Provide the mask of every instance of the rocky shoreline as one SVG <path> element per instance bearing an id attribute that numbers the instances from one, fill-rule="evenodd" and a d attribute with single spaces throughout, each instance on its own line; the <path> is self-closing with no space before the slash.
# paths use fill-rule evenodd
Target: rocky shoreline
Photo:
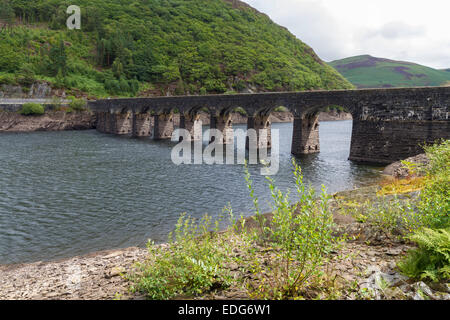
<path id="1" fill-rule="evenodd" d="M 88 111 L 76 112 L 72 112 L 68 113 L 64 111 L 49 111 L 41 116 L 24 116 L 14 112 L 0 112 L 0 132 L 23 132 L 46 131 L 80 130 L 85 130 L 94 129 L 96 120 L 94 114 Z"/>
<path id="2" fill-rule="evenodd" d="M 384 169 L 383 174 L 387 176 L 391 176 L 396 179 L 407 178 L 413 174 L 404 166 L 403 162 L 409 163 L 413 163 L 419 166 L 426 166 L 430 163 L 430 159 L 428 158 L 426 154 L 419 154 L 419 155 L 408 158 L 402 161 L 399 161 L 391 164 Z M 413 173 L 417 175 L 421 173 Z"/>

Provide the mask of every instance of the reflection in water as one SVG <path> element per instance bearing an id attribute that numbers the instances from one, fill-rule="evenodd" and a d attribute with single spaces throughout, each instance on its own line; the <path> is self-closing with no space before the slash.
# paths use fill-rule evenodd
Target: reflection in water
<path id="1" fill-rule="evenodd" d="M 228 203 L 232 204 L 235 213 L 251 214 L 252 206 L 245 183 L 242 165 L 186 165 L 176 166 L 170 161 L 173 142 L 144 139 L 133 139 L 102 134 L 95 131 L 79 132 L 52 132 L 9 134 L 0 135 L 0 256 L 0 264 L 14 263 L 61 258 L 100 250 L 146 244 L 147 239 L 151 238 L 158 242 L 165 241 L 182 211 L 198 217 L 206 213 L 217 216 Z M 326 185 L 330 193 L 370 183 L 380 175 L 380 168 L 357 165 L 348 160 L 352 121 L 323 122 L 320 129 L 321 141 L 321 153 L 297 158 L 303 169 L 306 181 L 317 187 Z M 281 189 L 294 188 L 290 150 L 293 124 L 274 124 L 272 128 L 280 130 L 280 172 L 273 178 Z M 262 209 L 267 212 L 270 208 L 266 200 L 270 199 L 264 176 L 259 175 L 260 165 L 252 165 L 250 170 Z M 234 126 L 242 129 L 246 126 Z"/>

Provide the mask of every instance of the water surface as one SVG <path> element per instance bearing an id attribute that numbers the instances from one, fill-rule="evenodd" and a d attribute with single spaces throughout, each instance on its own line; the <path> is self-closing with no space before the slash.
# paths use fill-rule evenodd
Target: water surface
<path id="1" fill-rule="evenodd" d="M 171 161 L 171 150 L 175 143 L 167 141 L 157 142 L 150 139 L 134 139 L 103 134 L 93 131 L 86 131 L 19 133 L 0 133 L 0 264 L 5 264 L 57 259 L 108 249 L 142 245 L 150 238 L 158 242 L 165 241 L 181 213 L 186 212 L 198 218 L 206 213 L 216 216 L 220 214 L 223 207 L 230 203 L 235 213 L 252 214 L 252 206 L 244 179 L 243 165 L 174 165 Z M 335 192 L 373 183 L 374 179 L 380 176 L 380 168 L 358 165 L 347 160 L 349 155 L 352 121 L 322 122 L 320 127 L 321 153 L 298 158 L 307 181 L 316 187 L 327 186 L 329 192 Z M 290 151 L 292 136 L 292 124 L 274 124 L 272 128 L 280 130 L 280 171 L 274 178 L 280 189 L 294 188 Z M 260 167 L 256 165 L 250 168 L 258 197 L 263 211 L 268 211 L 270 194 L 263 176 L 259 175 Z"/>

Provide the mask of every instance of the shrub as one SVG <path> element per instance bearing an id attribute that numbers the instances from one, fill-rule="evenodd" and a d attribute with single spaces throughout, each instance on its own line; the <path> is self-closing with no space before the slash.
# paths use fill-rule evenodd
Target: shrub
<path id="1" fill-rule="evenodd" d="M 0 85 L 4 84 L 9 85 L 13 85 L 17 84 L 16 78 L 14 74 L 7 73 L 5 74 L 0 74 Z"/>
<path id="2" fill-rule="evenodd" d="M 130 91 L 130 87 L 128 82 L 126 81 L 128 80 L 126 80 L 122 78 L 121 80 L 120 78 L 119 84 L 120 88 L 120 92 L 125 93 Z"/>
<path id="3" fill-rule="evenodd" d="M 430 160 L 430 164 L 426 169 L 428 181 L 421 195 L 421 200 L 418 206 L 421 213 L 431 217 L 432 219 L 430 226 L 437 228 L 447 228 L 450 224 L 450 144 L 450 140 L 446 140 L 434 144 L 425 148 L 427 155 Z"/>
<path id="4" fill-rule="evenodd" d="M 45 109 L 41 104 L 31 103 L 25 103 L 22 107 L 19 113 L 23 115 L 42 115 L 45 113 Z"/>
<path id="5" fill-rule="evenodd" d="M 279 106 L 281 107 L 277 107 L 274 111 L 275 112 L 287 112 L 290 110 L 283 106 Z"/>
<path id="6" fill-rule="evenodd" d="M 246 90 L 247 85 L 244 81 L 240 79 L 237 83 L 233 84 L 233 88 L 237 91 L 240 92 L 244 90 L 245 88 Z"/>
<path id="7" fill-rule="evenodd" d="M 430 160 L 430 164 L 427 169 L 427 173 L 430 175 L 434 175 L 448 171 L 450 167 L 450 140 L 443 140 L 437 142 L 432 145 L 424 147 L 427 155 Z"/>
<path id="8" fill-rule="evenodd" d="M 135 79 L 134 79 L 129 82 L 130 84 L 130 89 L 134 96 L 135 95 L 139 92 L 140 84 L 139 86 L 139 81 Z"/>
<path id="9" fill-rule="evenodd" d="M 419 213 L 417 207 L 417 200 L 392 198 L 387 197 L 377 198 L 377 201 L 368 201 L 357 208 L 353 208 L 353 215 L 357 217 L 375 230 L 383 233 L 389 237 L 394 235 L 402 237 L 406 236 L 415 230 L 425 227 L 430 225 L 431 217 Z"/>
<path id="10" fill-rule="evenodd" d="M 105 83 L 105 88 L 109 93 L 114 94 L 119 94 L 121 90 L 120 86 L 120 82 L 117 80 L 106 80 Z"/>
<path id="11" fill-rule="evenodd" d="M 24 86 L 30 86 L 37 81 L 36 80 L 35 74 L 31 68 L 31 65 L 24 65 L 19 71 L 16 76 L 16 82 Z"/>
<path id="12" fill-rule="evenodd" d="M 77 99 L 74 97 L 70 97 L 68 98 L 72 101 L 69 103 L 69 107 L 73 110 L 76 111 L 81 111 L 85 110 L 85 108 L 87 104 L 85 100 L 83 99 Z"/>
<path id="13" fill-rule="evenodd" d="M 337 243 L 338 239 L 333 237 L 332 230 L 334 224 L 332 214 L 329 208 L 329 197 L 323 188 L 320 196 L 316 198 L 315 189 L 306 187 L 300 167 L 293 160 L 295 181 L 299 201 L 292 205 L 289 199 L 289 192 L 284 194 L 274 186 L 273 181 L 268 177 L 268 184 L 271 191 L 273 202 L 273 217 L 268 227 L 263 217 L 259 214 L 258 201 L 254 194 L 247 170 L 247 181 L 256 211 L 256 219 L 259 225 L 259 230 L 250 237 L 254 247 L 264 241 L 274 250 L 274 255 L 265 267 L 257 258 L 252 269 L 255 276 L 259 278 L 260 283 L 257 287 L 249 286 L 250 295 L 257 298 L 282 299 L 299 297 L 313 278 L 320 275 L 321 269 L 325 262 L 325 256 Z"/>
<path id="14" fill-rule="evenodd" d="M 234 112 L 238 113 L 243 116 L 248 116 L 247 112 L 241 107 L 239 107 L 233 110 Z"/>
<path id="15" fill-rule="evenodd" d="M 396 234 L 406 236 L 415 231 L 425 228 L 446 228 L 450 223 L 450 141 L 448 140 L 425 148 L 428 156 L 431 160 L 430 165 L 425 168 L 417 168 L 416 170 L 425 170 L 427 176 L 394 181 L 394 182 L 384 186 L 377 194 L 382 197 L 372 202 L 370 201 L 365 203 L 359 208 L 355 208 L 353 213 L 357 216 L 362 217 L 366 223 L 387 234 Z M 416 192 L 419 191 L 419 196 L 401 200 L 397 198 L 396 194 Z M 394 194 L 394 199 L 384 196 Z"/>
<path id="16" fill-rule="evenodd" d="M 227 287 L 231 280 L 229 274 L 224 265 L 229 254 L 225 239 L 217 234 L 209 231 L 212 226 L 210 217 L 206 216 L 198 223 L 192 218 L 182 215 L 176 226 L 174 239 L 170 236 L 171 241 L 168 248 L 157 246 L 152 242 L 148 242 L 149 258 L 145 263 L 138 264 L 138 272 L 128 277 L 133 283 L 131 290 L 144 293 L 151 299 L 169 299 L 181 295 L 188 295 L 195 296 L 215 289 Z M 218 231 L 218 222 L 214 230 Z"/>
<path id="17" fill-rule="evenodd" d="M 413 278 L 428 279 L 433 281 L 446 280 L 450 279 L 450 186 L 450 140 L 439 142 L 425 148 L 427 155 L 430 160 L 430 165 L 425 169 L 427 173 L 427 182 L 417 205 L 417 215 L 422 217 L 427 220 L 426 228 L 419 228 L 412 234 L 408 236 L 409 240 L 418 243 L 418 248 L 411 251 L 399 264 L 400 270 L 406 275 Z"/>
<path id="18" fill-rule="evenodd" d="M 420 201 L 418 205 L 419 211 L 421 215 L 429 217 L 430 221 L 428 226 L 435 228 L 444 228 L 450 225 L 450 175 L 449 173 L 450 169 L 447 169 L 447 172 L 442 172 L 442 174 L 432 177 L 422 192 Z"/>
<path id="19" fill-rule="evenodd" d="M 418 244 L 418 248 L 411 251 L 409 253 L 403 260 L 398 263 L 400 270 L 406 275 L 412 278 L 435 281 L 450 279 L 450 228 L 434 230 L 426 228 L 410 236 L 410 239 Z"/>

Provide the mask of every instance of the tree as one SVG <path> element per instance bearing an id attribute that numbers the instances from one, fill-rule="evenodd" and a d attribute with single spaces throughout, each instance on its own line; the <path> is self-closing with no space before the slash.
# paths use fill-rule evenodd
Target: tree
<path id="1" fill-rule="evenodd" d="M 123 66 L 120 59 L 118 58 L 116 58 L 113 63 L 112 66 L 112 70 L 114 74 L 114 76 L 118 79 L 120 79 L 122 74 L 123 74 Z"/>
<path id="2" fill-rule="evenodd" d="M 59 69 L 55 79 L 54 86 L 58 88 L 64 88 L 65 84 L 65 78 L 61 69 Z"/>
<path id="3" fill-rule="evenodd" d="M 49 53 L 50 63 L 48 67 L 49 70 L 52 76 L 56 76 L 60 71 L 64 77 L 67 73 L 67 55 L 64 42 L 61 38 L 58 44 L 59 45 L 52 46 Z"/>
<path id="4" fill-rule="evenodd" d="M 13 9 L 8 0 L 3 0 L 1 1 L 0 2 L 0 32 L 1 32 L 9 26 L 13 25 L 14 24 L 15 18 L 15 14 Z"/>

